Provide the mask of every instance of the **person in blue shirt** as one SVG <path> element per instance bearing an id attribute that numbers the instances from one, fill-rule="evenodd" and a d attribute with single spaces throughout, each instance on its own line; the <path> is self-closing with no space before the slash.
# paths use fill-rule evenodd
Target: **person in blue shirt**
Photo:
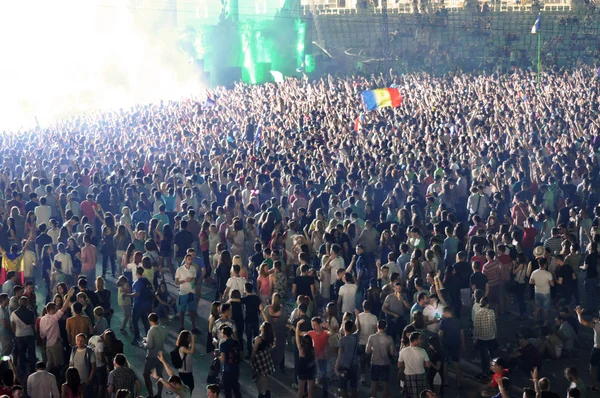
<path id="1" fill-rule="evenodd" d="M 147 225 L 148 225 L 149 221 L 150 221 L 151 217 L 150 213 L 146 210 L 144 208 L 144 204 L 142 201 L 138 201 L 137 204 L 137 210 L 133 212 L 132 217 L 132 224 L 134 228 L 141 222 Z"/>
<path id="2" fill-rule="evenodd" d="M 170 220 L 168 216 L 165 212 L 166 206 L 162 203 L 159 207 L 159 212 L 152 217 L 154 219 L 158 219 L 159 221 L 159 225 L 158 227 L 160 232 L 162 232 L 165 225 L 169 225 L 170 224 Z"/>
<path id="3" fill-rule="evenodd" d="M 410 311 L 410 321 L 412 322 L 413 315 L 415 311 L 418 311 L 423 312 L 423 311 L 426 305 L 427 307 L 428 301 L 428 297 L 427 293 L 423 292 L 419 293 L 417 298 L 417 302 L 415 302 Z"/>
<path id="4" fill-rule="evenodd" d="M 133 345 L 139 345 L 140 341 L 139 320 L 142 321 L 146 334 L 148 333 L 150 326 L 146 315 L 151 311 L 152 307 L 154 293 L 152 289 L 152 284 L 144 276 L 144 268 L 140 266 L 136 269 L 137 280 L 133 284 L 132 289 L 132 293 L 124 293 L 123 297 L 132 297 L 133 302 L 132 311 L 132 319 L 134 330 L 134 338 L 132 342 Z"/>

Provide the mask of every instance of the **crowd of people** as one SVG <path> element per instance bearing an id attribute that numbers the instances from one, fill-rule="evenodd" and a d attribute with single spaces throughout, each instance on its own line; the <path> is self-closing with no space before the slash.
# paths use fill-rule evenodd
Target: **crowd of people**
<path id="1" fill-rule="evenodd" d="M 82 115 L 44 128 L 0 136 L 0 251 L 2 258 L 0 396 L 72 398 L 136 397 L 143 393 L 159 398 L 166 389 L 183 398 L 206 393 L 195 388 L 193 362 L 205 348 L 209 365 L 207 396 L 241 397 L 240 368 L 247 359 L 260 397 L 271 397 L 269 378 L 285 371 L 286 353 L 294 358 L 294 385 L 300 398 L 334 393 L 357 398 L 359 385 L 370 385 L 370 396 L 390 396 L 390 382 L 397 379 L 406 398 L 442 396 L 447 385 L 464 386 L 460 361 L 478 356 L 481 368 L 479 393 L 502 397 L 515 396 L 509 380 L 520 372 L 534 379 L 534 388 L 522 391 L 523 397 L 554 396 L 542 370 L 543 357 L 568 362 L 574 351 L 590 344 L 579 337 L 579 329 L 591 327 L 595 335 L 587 374 L 570 365 L 565 374 L 571 384 L 567 397 L 579 397 L 596 390 L 600 352 L 597 291 L 600 232 L 598 85 L 594 69 L 543 74 L 540 86 L 527 73 L 429 75 L 424 73 L 322 78 L 316 81 L 289 79 L 284 83 L 216 89 L 207 104 L 192 99 Z M 365 112 L 360 97 L 361 90 L 393 86 L 403 94 L 402 106 Z M 497 321 L 503 317 L 520 321 L 515 352 L 500 354 Z M 130 366 L 124 347 L 131 344 L 146 350 L 141 380 Z M 164 350 L 169 328 L 179 331 L 173 352 Z M 207 320 L 197 316 L 207 294 L 212 302 Z M 207 321 L 208 334 L 196 341 Z"/>

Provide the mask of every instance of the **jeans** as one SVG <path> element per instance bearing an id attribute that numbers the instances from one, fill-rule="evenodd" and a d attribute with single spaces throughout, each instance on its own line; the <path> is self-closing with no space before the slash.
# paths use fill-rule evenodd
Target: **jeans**
<path id="1" fill-rule="evenodd" d="M 526 314 L 525 293 L 527 284 L 523 283 L 519 283 L 518 282 L 517 287 L 515 292 L 518 303 L 519 311 L 520 316 L 525 316 Z"/>
<path id="2" fill-rule="evenodd" d="M 132 318 L 134 330 L 134 341 L 139 341 L 140 336 L 139 323 L 140 318 L 143 324 L 146 334 L 147 334 L 150 327 L 148 319 L 147 320 L 148 314 L 148 310 L 144 308 L 140 308 L 135 306 L 134 305 L 132 313 Z"/>
<path id="3" fill-rule="evenodd" d="M 319 359 L 317 360 L 318 370 L 318 376 L 319 382 L 322 388 L 323 394 L 323 396 L 327 396 L 328 392 L 328 368 L 329 360 L 327 359 Z"/>
<path id="4" fill-rule="evenodd" d="M 492 340 L 477 340 L 477 344 L 480 355 L 481 361 L 481 365 L 482 373 L 486 374 L 490 369 L 490 364 L 495 348 L 496 344 L 496 340 L 494 339 Z"/>
<path id="5" fill-rule="evenodd" d="M 259 323 L 257 322 L 246 322 L 245 326 L 245 330 L 246 338 L 248 346 L 248 355 L 251 355 L 253 347 L 253 339 L 259 335 Z M 242 339 L 242 336 L 239 336 L 240 340 Z"/>
<path id="6" fill-rule="evenodd" d="M 111 266 L 112 275 L 116 275 L 116 262 L 115 253 L 111 253 L 109 254 L 103 255 L 102 262 L 102 273 L 104 278 L 106 275 L 109 260 L 110 260 Z"/>
<path id="7" fill-rule="evenodd" d="M 240 389 L 239 378 L 239 371 L 237 372 L 223 372 L 221 382 L 222 386 L 221 386 L 224 392 L 226 398 L 231 398 L 233 394 L 236 398 L 241 398 L 242 396 Z"/>
<path id="8" fill-rule="evenodd" d="M 598 302 L 597 293 L 597 282 L 598 284 L 597 278 L 586 278 L 584 282 L 584 286 L 586 295 L 586 311 L 595 312 L 597 308 L 597 300 Z"/>
<path id="9" fill-rule="evenodd" d="M 18 354 L 18 371 L 21 378 L 24 379 L 26 372 L 33 373 L 35 369 L 35 363 L 36 359 L 35 352 L 35 336 L 25 336 L 23 337 L 16 337 L 17 348 Z"/>

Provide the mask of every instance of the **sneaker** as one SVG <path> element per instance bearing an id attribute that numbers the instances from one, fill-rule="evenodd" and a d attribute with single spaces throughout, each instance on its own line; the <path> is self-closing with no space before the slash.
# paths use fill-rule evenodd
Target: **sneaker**
<path id="1" fill-rule="evenodd" d="M 298 384 L 296 383 L 292 383 L 291 386 L 292 388 L 297 390 L 298 388 Z"/>
<path id="2" fill-rule="evenodd" d="M 127 336 L 128 334 L 128 333 L 125 329 L 121 328 L 120 331 L 123 335 Z"/>
<path id="3" fill-rule="evenodd" d="M 140 347 L 140 341 L 136 340 L 133 340 L 131 343 L 133 346 Z"/>

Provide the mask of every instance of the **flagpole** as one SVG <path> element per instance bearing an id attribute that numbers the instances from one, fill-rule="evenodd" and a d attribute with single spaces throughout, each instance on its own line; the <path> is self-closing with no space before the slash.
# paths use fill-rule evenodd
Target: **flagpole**
<path id="1" fill-rule="evenodd" d="M 541 25 L 537 35 L 538 37 L 538 51 L 537 70 L 537 76 L 538 90 L 540 85 L 541 65 Z"/>

